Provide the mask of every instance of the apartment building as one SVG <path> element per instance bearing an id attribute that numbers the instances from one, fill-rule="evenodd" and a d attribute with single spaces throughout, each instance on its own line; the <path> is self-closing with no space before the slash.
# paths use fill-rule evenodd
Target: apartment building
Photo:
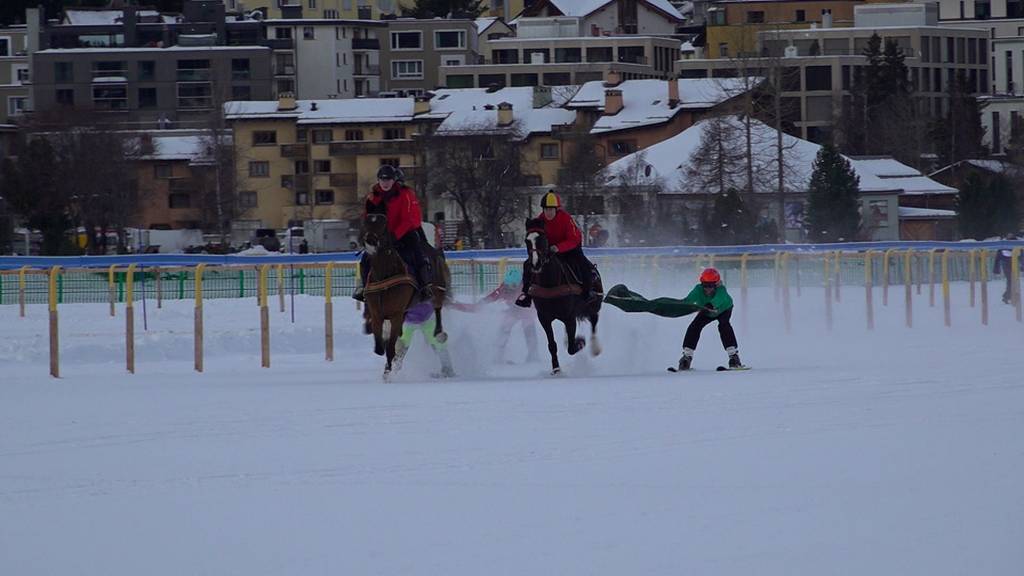
<path id="1" fill-rule="evenodd" d="M 403 8 L 412 8 L 415 3 L 411 0 L 267 0 L 258 4 L 249 2 L 245 5 L 254 8 L 261 8 L 266 11 L 268 19 L 296 18 L 309 19 L 325 19 L 332 20 L 343 19 L 378 20 L 385 16 L 392 16 L 400 14 Z M 226 0 L 229 4 L 234 1 L 237 7 L 238 0 Z"/>
<path id="2" fill-rule="evenodd" d="M 215 156 L 211 149 L 215 140 L 212 132 L 188 130 L 163 130 L 139 133 L 140 144 L 143 154 L 136 163 L 138 192 L 138 211 L 135 221 L 139 227 L 146 229 L 199 229 L 207 219 L 216 220 L 211 209 L 215 204 L 204 210 L 204 194 L 212 194 L 215 186 Z"/>
<path id="3" fill-rule="evenodd" d="M 450 88 L 486 87 L 491 85 L 506 86 L 547 86 L 578 85 L 602 79 L 609 70 L 616 71 L 622 79 L 660 78 L 664 79 L 672 76 L 674 63 L 680 56 L 680 42 L 670 38 L 643 36 L 602 36 L 590 37 L 535 38 L 531 37 L 502 38 L 487 42 L 487 52 L 482 55 L 482 63 L 462 66 L 442 66 L 440 70 L 442 84 Z"/>
<path id="4" fill-rule="evenodd" d="M 381 89 L 380 43 L 378 35 L 388 24 L 379 21 L 323 19 L 265 20 L 267 42 L 273 49 L 273 97 L 290 92 L 300 99 L 350 98 L 376 95 Z"/>
<path id="5" fill-rule="evenodd" d="M 975 28 L 982 28 L 990 31 L 990 38 L 1008 38 L 1024 36 L 1024 4 L 1017 0 L 938 0 L 938 16 L 943 26 Z"/>
<path id="6" fill-rule="evenodd" d="M 603 3 L 590 0 L 539 0 L 524 9 L 522 17 L 577 17 L 580 28 L 576 35 L 593 35 L 632 34 L 669 36 L 676 32 L 676 28 L 684 23 L 685 19 L 675 6 L 666 0 L 611 0 Z"/>
<path id="7" fill-rule="evenodd" d="M 381 78 L 382 90 L 410 95 L 419 95 L 443 85 L 440 68 L 466 65 L 476 62 L 478 51 L 477 45 L 478 37 L 475 21 L 468 19 L 443 19 L 423 20 L 402 18 L 387 21 L 387 28 L 382 30 L 380 57 L 382 72 Z"/>
<path id="8" fill-rule="evenodd" d="M 991 45 L 986 30 L 939 26 L 933 9 L 926 4 L 874 4 L 855 7 L 855 26 L 848 28 L 825 28 L 763 32 L 758 33 L 758 51 L 767 57 L 740 60 L 706 59 L 679 60 L 676 64 L 677 73 L 684 78 L 728 77 L 737 75 L 743 67 L 747 74 L 757 74 L 766 67 L 782 65 L 784 82 L 783 107 L 790 115 L 785 121 L 795 126 L 794 135 L 818 143 L 831 141 L 835 120 L 850 94 L 851 83 L 857 68 L 867 65 L 863 50 L 871 36 L 877 32 L 884 43 L 891 40 L 902 48 L 913 85 L 922 110 L 934 116 L 940 116 L 948 107 L 947 84 L 962 70 L 977 94 L 987 93 L 990 80 L 989 50 Z"/>
<path id="9" fill-rule="evenodd" d="M 720 0 L 709 6 L 706 31 L 705 54 L 706 58 L 724 58 L 757 55 L 757 33 L 763 31 L 805 29 L 816 27 L 849 27 L 854 25 L 854 5 L 863 4 L 863 0 Z"/>
<path id="10" fill-rule="evenodd" d="M 0 127 L 11 125 L 22 115 L 31 109 L 31 79 L 29 54 L 31 50 L 27 29 L 24 25 L 12 27 L 0 27 Z"/>

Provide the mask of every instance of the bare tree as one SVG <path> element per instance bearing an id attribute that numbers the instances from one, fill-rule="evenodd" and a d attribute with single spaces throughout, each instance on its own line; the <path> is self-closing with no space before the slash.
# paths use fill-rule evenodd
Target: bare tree
<path id="1" fill-rule="evenodd" d="M 675 218 L 660 218 L 663 208 L 660 196 L 666 189 L 664 181 L 646 162 L 646 153 L 642 151 L 632 155 L 624 168 L 606 177 L 607 185 L 612 193 L 622 222 L 621 230 L 633 241 L 639 239 L 652 243 L 662 238 L 675 236 L 674 231 L 663 229 L 668 225 L 680 223 Z"/>
<path id="2" fill-rule="evenodd" d="M 517 124 L 508 127 L 498 128 L 484 125 L 468 126 L 456 131 L 437 132 L 423 138 L 423 145 L 428 152 L 423 169 L 427 172 L 432 193 L 455 203 L 466 225 L 467 235 L 472 245 L 480 238 L 487 247 L 504 247 L 504 229 L 522 216 L 525 197 L 520 191 L 525 183 L 522 132 Z"/>
<path id="3" fill-rule="evenodd" d="M 686 192 L 695 193 L 711 193 L 724 194 L 741 180 L 746 172 L 746 158 L 743 152 L 743 133 L 731 117 L 715 116 L 705 120 L 702 125 L 700 143 L 684 168 L 686 178 L 684 186 Z"/>

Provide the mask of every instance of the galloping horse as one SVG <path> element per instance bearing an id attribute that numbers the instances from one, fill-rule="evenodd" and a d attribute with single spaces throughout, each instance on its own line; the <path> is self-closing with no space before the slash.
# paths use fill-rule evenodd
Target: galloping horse
<path id="1" fill-rule="evenodd" d="M 414 303 L 418 302 L 416 282 L 395 247 L 395 241 L 386 228 L 387 220 L 383 214 L 369 214 L 366 218 L 361 237 L 370 265 L 368 281 L 364 289 L 366 308 L 370 329 L 374 337 L 374 353 L 386 357 L 384 376 L 385 380 L 389 379 L 396 350 L 396 342 L 401 335 L 406 311 Z M 441 309 L 447 296 L 451 274 L 441 251 L 431 251 L 429 255 L 432 262 L 433 280 L 431 284 L 436 323 L 434 334 L 438 340 L 444 341 L 447 337 L 443 330 Z"/>
<path id="2" fill-rule="evenodd" d="M 591 326 L 591 354 L 596 357 L 601 351 L 596 332 L 601 304 L 600 297 L 588 302 L 584 300 L 580 281 L 559 257 L 551 254 L 543 222 L 539 218 L 526 221 L 527 236 L 525 241 L 529 257 L 528 273 L 533 274 L 529 294 L 534 302 L 538 318 L 547 337 L 552 364 L 552 374 L 560 373 L 557 344 L 553 333 L 552 322 L 559 319 L 565 326 L 567 337 L 567 347 L 570 355 L 574 355 L 586 345 L 584 338 L 576 334 L 578 320 L 588 320 Z M 594 290 L 600 292 L 600 277 L 595 279 Z M 589 269 L 580 273 L 590 273 Z"/>

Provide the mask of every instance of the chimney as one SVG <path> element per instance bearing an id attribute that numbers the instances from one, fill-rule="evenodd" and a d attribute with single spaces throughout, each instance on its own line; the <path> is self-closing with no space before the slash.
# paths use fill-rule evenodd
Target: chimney
<path id="1" fill-rule="evenodd" d="M 512 125 L 513 121 L 513 104 L 506 102 L 498 103 L 498 118 L 497 125 L 500 127 L 507 127 Z"/>
<path id="2" fill-rule="evenodd" d="M 612 70 L 608 70 L 605 74 L 604 86 L 608 87 L 612 87 L 616 86 L 621 83 L 621 77 L 619 72 Z"/>
<path id="3" fill-rule="evenodd" d="M 604 115 L 614 115 L 620 112 L 624 106 L 622 92 L 620 89 L 605 89 L 605 98 Z"/>
<path id="4" fill-rule="evenodd" d="M 431 108 L 430 103 L 430 97 L 426 96 L 416 96 L 414 99 L 414 105 L 413 114 L 416 115 L 426 114 L 430 112 Z"/>
<path id="5" fill-rule="evenodd" d="M 821 16 L 821 28 L 826 29 L 832 27 L 832 13 L 831 9 L 822 9 Z"/>
<path id="6" fill-rule="evenodd" d="M 277 111 L 293 111 L 297 109 L 297 102 L 294 93 L 288 92 L 283 92 L 279 94 Z"/>
<path id="7" fill-rule="evenodd" d="M 680 103 L 679 90 L 679 81 L 675 78 L 668 78 L 668 104 L 670 108 L 674 108 Z"/>

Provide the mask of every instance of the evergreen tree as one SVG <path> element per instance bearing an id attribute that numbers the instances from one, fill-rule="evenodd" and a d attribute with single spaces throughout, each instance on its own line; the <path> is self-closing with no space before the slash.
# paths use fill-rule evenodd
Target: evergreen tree
<path id="1" fill-rule="evenodd" d="M 416 0 L 413 8 L 403 11 L 404 15 L 415 18 L 426 19 L 439 17 L 444 18 L 465 18 L 474 19 L 479 17 L 487 8 L 484 0 Z"/>
<path id="2" fill-rule="evenodd" d="M 731 188 L 723 194 L 716 194 L 711 211 L 704 223 L 705 242 L 710 245 L 739 245 L 756 243 L 758 230 L 755 221 L 754 215 L 748 210 L 746 205 L 736 189 Z"/>
<path id="3" fill-rule="evenodd" d="M 66 232 L 74 225 L 70 215 L 73 202 L 69 188 L 62 183 L 63 164 L 57 152 L 46 138 L 33 138 L 25 147 L 18 159 L 4 158 L 0 172 L 0 186 L 7 200 L 9 209 L 22 218 L 29 229 L 38 229 L 42 235 L 42 251 L 44 255 L 57 255 L 70 253 Z"/>
<path id="4" fill-rule="evenodd" d="M 826 242 L 851 241 L 856 238 L 860 226 L 859 201 L 859 179 L 848 160 L 840 154 L 836 148 L 826 144 L 818 153 L 815 161 L 808 192 L 807 222 L 809 235 L 814 242 Z"/>
<path id="5" fill-rule="evenodd" d="M 949 107 L 945 116 L 933 122 L 930 132 L 941 165 L 947 166 L 962 160 L 983 157 L 988 153 L 982 142 L 984 131 L 981 120 L 981 105 L 973 94 L 971 85 L 963 71 L 958 72 L 948 85 Z"/>
<path id="6" fill-rule="evenodd" d="M 958 224 L 962 237 L 980 240 L 1016 231 L 1018 219 L 1018 206 L 1017 199 L 1005 177 L 998 175 L 986 180 L 972 172 L 965 178 L 958 197 Z"/>

